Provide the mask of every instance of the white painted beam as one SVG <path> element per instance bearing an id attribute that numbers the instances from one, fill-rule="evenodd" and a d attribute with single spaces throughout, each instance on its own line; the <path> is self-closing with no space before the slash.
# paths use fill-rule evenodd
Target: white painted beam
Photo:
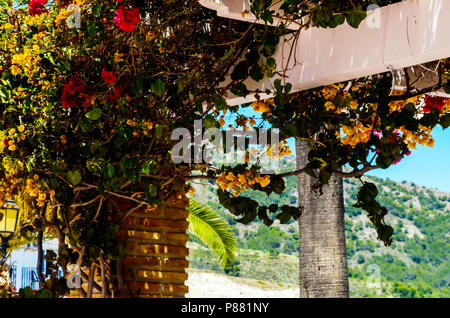
<path id="1" fill-rule="evenodd" d="M 399 69 L 450 57 L 450 0 L 406 0 L 405 1 L 380 8 L 369 12 L 369 16 L 363 21 L 358 29 L 354 29 L 346 23 L 334 29 L 326 29 L 314 27 L 301 31 L 298 43 L 290 60 L 288 61 L 289 51 L 293 42 L 293 35 L 287 35 L 282 38 L 274 56 L 277 62 L 277 70 L 281 72 L 287 64 L 287 81 L 293 85 L 292 92 L 300 91 L 339 82 L 376 74 L 395 69 Z M 214 0 L 200 0 L 201 5 L 208 1 L 217 3 L 220 15 L 235 19 L 244 20 L 241 14 L 236 14 L 240 7 L 231 5 L 244 4 L 247 0 L 223 0 L 218 3 Z M 248 78 L 245 84 L 249 90 L 258 90 L 272 89 L 273 82 L 277 77 L 256 82 Z M 255 101 L 254 93 L 244 98 L 235 96 L 230 93 L 226 101 L 231 105 L 236 105 Z M 270 95 L 258 94 L 263 98 L 270 97 Z M 223 9 L 225 4 L 230 9 Z"/>
<path id="2" fill-rule="evenodd" d="M 249 0 L 199 0 L 199 3 L 205 7 L 217 11 L 218 16 L 232 19 L 237 20 L 246 21 L 250 23 L 257 23 L 264 24 L 265 22 L 261 20 L 257 20 L 255 16 L 250 12 L 250 4 Z M 275 14 L 280 14 L 281 17 L 283 12 L 280 7 L 284 1 L 277 1 L 269 8 L 275 11 Z M 286 27 L 292 30 L 296 30 L 299 28 L 299 24 L 293 23 L 287 23 Z M 283 20 L 274 16 L 273 26 L 278 24 Z M 248 12 L 248 14 L 243 15 L 244 10 Z"/>

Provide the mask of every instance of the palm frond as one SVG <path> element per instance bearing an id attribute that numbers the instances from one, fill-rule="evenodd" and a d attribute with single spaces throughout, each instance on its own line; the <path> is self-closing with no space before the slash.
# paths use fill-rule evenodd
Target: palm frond
<path id="1" fill-rule="evenodd" d="M 187 208 L 190 213 L 188 218 L 189 224 L 189 231 L 195 235 L 208 245 L 218 258 L 220 263 L 223 268 L 232 265 L 235 257 L 237 242 L 231 228 L 225 220 L 224 220 L 208 207 L 201 204 L 195 200 L 190 200 L 190 204 Z"/>

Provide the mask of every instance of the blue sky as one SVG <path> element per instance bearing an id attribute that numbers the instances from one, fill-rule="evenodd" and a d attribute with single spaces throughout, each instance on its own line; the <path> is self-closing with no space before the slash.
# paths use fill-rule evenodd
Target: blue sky
<path id="1" fill-rule="evenodd" d="M 433 148 L 419 146 L 417 150 L 413 150 L 411 156 L 407 157 L 397 164 L 385 170 L 380 169 L 373 171 L 367 174 L 383 178 L 388 178 L 395 181 L 410 181 L 423 186 L 439 189 L 450 193 L 450 129 L 444 130 L 439 126 L 432 132 L 436 142 Z"/>
<path id="2" fill-rule="evenodd" d="M 418 146 L 417 150 L 413 150 L 410 156 L 404 158 L 401 162 L 386 169 L 378 169 L 367 173 L 370 175 L 386 179 L 387 178 L 398 182 L 405 181 L 413 182 L 426 187 L 435 188 L 450 193 L 450 128 L 445 131 L 439 125 L 433 132 L 433 136 L 435 140 L 435 144 L 433 148 Z M 239 114 L 247 116 L 255 116 L 258 123 L 261 122 L 256 118 L 260 117 L 260 113 L 254 112 L 251 107 L 239 110 Z M 237 116 L 231 116 L 229 112 L 226 117 L 226 128 L 228 124 L 234 124 L 234 120 Z M 288 144 L 295 154 L 295 144 L 292 139 Z"/>

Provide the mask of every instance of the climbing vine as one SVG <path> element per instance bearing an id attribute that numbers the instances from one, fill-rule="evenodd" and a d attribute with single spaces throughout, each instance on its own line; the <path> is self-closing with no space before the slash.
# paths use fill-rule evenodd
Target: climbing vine
<path id="1" fill-rule="evenodd" d="M 433 146 L 432 129 L 438 125 L 447 128 L 450 124 L 450 101 L 432 94 L 437 89 L 447 89 L 449 60 L 437 61 L 438 83 L 426 89 L 418 89 L 408 83 L 403 90 L 394 90 L 392 73 L 387 73 L 296 93 L 273 57 L 283 35 L 299 32 L 308 27 L 335 27 L 345 22 L 356 28 L 366 16 L 365 7 L 372 3 L 385 5 L 398 1 L 315 1 L 285 0 L 281 7 L 284 19 L 278 25 L 272 25 L 277 14 L 268 0 L 251 0 L 251 10 L 241 14 L 253 14 L 261 23 L 248 23 L 221 18 L 194 0 L 150 0 L 146 1 L 116 0 L 37 0 L 25 1 L 0 0 L 0 205 L 16 200 L 27 214 L 21 218 L 18 236 L 23 238 L 41 233 L 59 239 L 59 255 L 46 255 L 51 268 L 62 267 L 65 277 L 52 274 L 46 282 L 41 282 L 41 297 L 57 297 L 68 293 L 66 281 L 71 273 L 71 264 L 90 270 L 91 276 L 81 269 L 81 275 L 90 283 L 88 291 L 78 287 L 81 296 L 90 297 L 94 287 L 106 297 L 112 296 L 119 285 L 115 262 L 124 256 L 124 247 L 116 233 L 123 219 L 138 207 L 151 211 L 171 198 L 182 198 L 190 191 L 189 180 L 210 179 L 217 182 L 219 202 L 244 224 L 258 218 L 270 226 L 276 218 L 282 223 L 299 218 L 302 207 L 270 205 L 265 207 L 246 197 L 244 192 L 249 189 L 270 194 L 284 192 L 284 176 L 307 173 L 316 179 L 315 192 L 328 183 L 332 175 L 358 178 L 370 170 L 389 167 L 409 155 L 418 144 Z M 251 93 L 266 93 L 274 98 L 260 99 L 243 106 L 260 113 L 262 120 L 280 131 L 281 141 L 276 147 L 280 155 L 292 154 L 285 140 L 292 137 L 305 141 L 309 145 L 308 164 L 296 171 L 279 175 L 266 175 L 258 164 L 225 165 L 219 168 L 206 164 L 175 164 L 172 159 L 172 150 L 177 141 L 171 139 L 171 131 L 182 126 L 193 133 L 195 120 L 203 120 L 205 128 L 225 126 L 225 114 L 238 112 L 239 107 L 227 105 L 226 98 L 230 93 L 243 97 Z M 373 184 L 362 182 L 357 205 L 366 210 L 382 241 L 390 245 L 392 228 L 383 222 L 388 211 L 376 202 L 377 191 Z M 249 92 L 245 80 L 259 81 L 277 76 L 273 88 L 265 92 Z M 262 126 L 254 118 L 239 115 L 236 125 L 245 129 Z M 128 211 L 120 210 L 122 200 L 135 204 Z M 91 281 L 96 272 L 101 273 L 102 285 Z M 300 24 L 298 31 L 288 30 L 288 23 Z M 275 149 L 267 149 L 270 156 Z"/>

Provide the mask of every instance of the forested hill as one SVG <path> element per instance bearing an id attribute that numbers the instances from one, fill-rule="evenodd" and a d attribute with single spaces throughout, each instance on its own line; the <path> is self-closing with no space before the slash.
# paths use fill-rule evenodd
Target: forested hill
<path id="1" fill-rule="evenodd" d="M 400 183 L 373 177 L 365 177 L 379 185 L 379 202 L 387 207 L 390 213 L 387 218 L 387 223 L 394 227 L 394 243 L 388 248 L 376 239 L 376 232 L 364 212 L 351 206 L 356 202 L 359 180 L 349 179 L 344 181 L 346 210 L 346 233 L 351 295 L 355 297 L 381 296 L 388 297 L 450 297 L 450 266 L 448 255 L 450 248 L 450 194 L 434 189 L 425 188 L 410 182 L 405 181 Z M 298 226 L 296 222 L 285 225 L 274 224 L 270 229 L 257 221 L 245 226 L 235 222 L 232 216 L 219 205 L 215 192 L 216 187 L 211 184 L 195 185 L 196 191 L 195 198 L 211 207 L 232 225 L 238 238 L 239 252 L 236 264 L 228 274 L 295 285 L 298 281 Z M 199 240 L 191 239 L 191 267 L 211 269 L 222 272 L 214 257 Z M 288 204 L 296 204 L 297 200 L 296 178 L 292 177 L 287 180 L 287 190 L 280 196 L 272 194 L 268 199 L 264 193 L 250 192 L 245 194 L 260 202 Z M 287 169 L 291 169 L 295 166 L 293 158 L 286 158 L 283 166 Z"/>

